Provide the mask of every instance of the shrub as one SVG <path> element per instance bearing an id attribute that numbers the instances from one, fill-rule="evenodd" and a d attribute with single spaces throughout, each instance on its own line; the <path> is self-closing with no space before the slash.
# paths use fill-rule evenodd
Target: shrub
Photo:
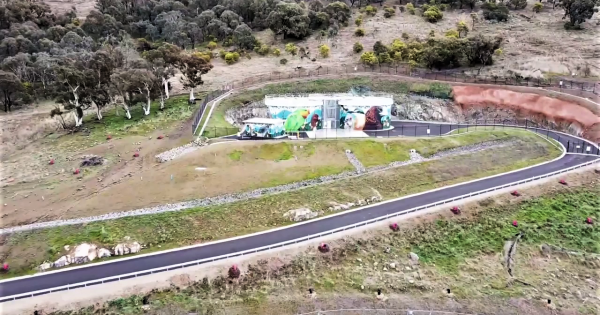
<path id="1" fill-rule="evenodd" d="M 269 51 L 270 51 L 270 47 L 268 45 L 264 44 L 255 47 L 254 50 L 258 54 L 263 56 L 268 55 Z"/>
<path id="2" fill-rule="evenodd" d="M 225 50 L 221 50 L 219 53 L 220 58 L 225 59 L 225 57 L 227 53 Z"/>
<path id="3" fill-rule="evenodd" d="M 533 7 L 533 11 L 536 13 L 537 13 L 541 12 L 543 8 L 543 4 L 540 2 L 536 2 Z"/>
<path id="4" fill-rule="evenodd" d="M 412 3 L 408 3 L 406 6 L 406 8 L 409 13 L 409 14 L 414 15 L 415 15 L 416 11 L 414 5 Z"/>
<path id="5" fill-rule="evenodd" d="M 399 51 L 395 51 L 397 52 L 394 52 L 392 58 L 395 60 L 393 61 L 398 61 L 398 62 L 402 60 L 402 53 Z"/>
<path id="6" fill-rule="evenodd" d="M 440 4 L 439 8 L 440 8 L 441 11 L 446 11 L 448 7 L 448 5 L 446 4 Z"/>
<path id="7" fill-rule="evenodd" d="M 360 28 L 357 28 L 354 33 L 355 36 L 360 37 L 364 36 L 365 34 L 365 33 L 364 29 Z"/>
<path id="8" fill-rule="evenodd" d="M 225 47 L 229 47 L 233 45 L 233 39 L 230 37 L 229 37 L 224 40 L 222 45 Z"/>
<path id="9" fill-rule="evenodd" d="M 323 44 L 319 46 L 319 50 L 321 57 L 326 58 L 328 57 L 330 53 L 330 49 L 327 45 Z"/>
<path id="10" fill-rule="evenodd" d="M 384 17 L 386 18 L 390 18 L 395 15 L 395 11 L 394 9 L 390 7 L 386 7 L 384 10 Z"/>
<path id="11" fill-rule="evenodd" d="M 464 21 L 459 21 L 457 24 L 457 30 L 460 38 L 461 37 L 466 37 L 469 31 L 467 23 Z"/>
<path id="12" fill-rule="evenodd" d="M 508 21 L 509 11 L 507 7 L 503 3 L 498 4 L 490 2 L 485 2 L 482 6 L 484 18 L 487 20 L 495 20 L 499 22 L 504 21 Z"/>
<path id="13" fill-rule="evenodd" d="M 434 30 L 430 30 L 429 34 L 428 32 L 428 37 L 432 38 L 435 37 L 435 32 Z"/>
<path id="14" fill-rule="evenodd" d="M 423 14 L 424 17 L 428 22 L 435 23 L 443 18 L 443 14 L 440 9 L 436 6 L 429 6 L 425 12 Z"/>
<path id="15" fill-rule="evenodd" d="M 361 18 L 357 18 L 355 21 L 355 25 L 357 26 L 361 26 L 363 21 Z"/>
<path id="16" fill-rule="evenodd" d="M 459 38 L 459 32 L 457 30 L 451 29 L 452 30 L 448 30 L 445 34 L 446 38 L 447 37 Z"/>
<path id="17" fill-rule="evenodd" d="M 378 41 L 374 44 L 373 49 L 373 50 L 376 55 L 384 54 L 382 53 L 386 53 L 390 50 L 380 41 Z"/>
<path id="18" fill-rule="evenodd" d="M 236 58 L 234 54 L 236 54 L 237 53 L 233 53 L 229 52 L 231 53 L 226 53 L 225 58 L 226 63 L 230 65 L 236 62 Z M 239 53 L 238 55 L 238 60 L 239 58 Z"/>
<path id="19" fill-rule="evenodd" d="M 405 54 L 407 51 L 407 45 L 403 42 L 397 39 L 392 42 L 391 49 L 392 52 L 400 52 L 401 54 Z"/>
<path id="20" fill-rule="evenodd" d="M 499 48 L 494 51 L 494 55 L 495 55 L 499 56 L 503 54 L 503 53 L 502 49 Z"/>
<path id="21" fill-rule="evenodd" d="M 378 59 L 375 54 L 376 53 L 370 52 L 366 52 L 361 55 L 360 60 L 363 64 L 371 66 L 378 64 Z"/>
<path id="22" fill-rule="evenodd" d="M 287 64 L 288 60 L 284 58 L 281 58 L 283 59 L 279 59 L 281 60 L 279 61 L 281 65 L 283 65 Z"/>
<path id="23" fill-rule="evenodd" d="M 217 47 L 217 43 L 213 41 L 210 41 L 207 46 L 208 49 L 212 50 L 216 48 Z"/>
<path id="24" fill-rule="evenodd" d="M 192 54 L 195 56 L 201 58 L 207 61 L 210 61 L 212 58 L 212 53 L 208 51 L 204 51 L 200 52 L 196 52 Z"/>
<path id="25" fill-rule="evenodd" d="M 285 47 L 285 51 L 289 53 L 294 56 L 298 53 L 298 47 L 297 47 L 292 43 L 287 43 Z"/>
<path id="26" fill-rule="evenodd" d="M 392 60 L 388 52 L 384 52 L 386 53 L 380 53 L 378 57 L 379 63 L 384 64 L 391 63 L 392 61 Z"/>
<path id="27" fill-rule="evenodd" d="M 377 9 L 371 5 L 369 5 L 365 8 L 365 12 L 367 15 L 374 16 L 375 16 L 377 12 Z"/>
<path id="28" fill-rule="evenodd" d="M 403 32 L 401 36 L 403 39 L 408 40 L 410 38 L 408 33 L 404 32 Z"/>
<path id="29" fill-rule="evenodd" d="M 359 53 L 363 51 L 364 47 L 363 46 L 360 42 L 356 42 L 353 46 L 353 50 L 355 53 Z"/>
<path id="30" fill-rule="evenodd" d="M 281 52 L 280 49 L 276 48 L 275 47 L 272 51 L 272 54 L 275 56 L 280 56 Z"/>
<path id="31" fill-rule="evenodd" d="M 519 10 L 524 9 L 527 5 L 527 0 L 509 0 L 507 6 L 512 9 Z"/>

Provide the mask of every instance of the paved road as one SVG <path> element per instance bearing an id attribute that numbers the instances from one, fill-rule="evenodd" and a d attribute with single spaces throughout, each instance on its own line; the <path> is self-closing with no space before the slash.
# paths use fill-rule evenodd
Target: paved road
<path id="1" fill-rule="evenodd" d="M 62 272 L 47 274 L 0 283 L 0 298 L 61 286 L 89 281 L 193 261 L 270 245 L 307 236 L 358 223 L 374 218 L 470 193 L 549 173 L 597 159 L 597 156 L 568 154 L 559 160 L 539 166 L 483 180 L 438 190 L 397 201 L 373 206 L 359 211 L 351 212 L 328 218 L 263 234 L 238 239 L 221 243 L 131 259 L 99 265 L 92 264 L 85 268 L 66 270 Z M 410 126 L 424 126 L 425 135 L 428 124 L 431 131 L 448 132 L 456 126 L 403 122 L 394 122 L 396 130 Z M 542 134 L 564 141 L 580 142 L 583 141 L 574 137 L 540 130 Z"/>

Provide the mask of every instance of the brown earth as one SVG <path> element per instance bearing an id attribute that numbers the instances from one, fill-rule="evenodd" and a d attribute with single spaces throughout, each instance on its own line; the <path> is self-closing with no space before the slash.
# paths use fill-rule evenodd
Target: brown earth
<path id="1" fill-rule="evenodd" d="M 596 115 L 588 109 L 578 105 L 553 98 L 530 93 L 520 93 L 507 90 L 493 89 L 483 87 L 467 86 L 455 86 L 452 88 L 453 92 L 454 101 L 464 108 L 493 105 L 502 108 L 507 108 L 518 112 L 522 111 L 536 115 L 543 115 L 547 120 L 559 123 L 564 122 L 573 123 L 579 125 L 583 130 L 583 135 L 587 138 L 596 142 L 600 142 L 600 133 L 596 133 L 600 124 L 600 117 Z"/>

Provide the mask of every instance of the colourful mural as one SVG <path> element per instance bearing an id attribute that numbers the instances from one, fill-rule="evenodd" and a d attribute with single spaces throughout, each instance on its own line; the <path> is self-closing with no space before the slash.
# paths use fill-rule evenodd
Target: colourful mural
<path id="1" fill-rule="evenodd" d="M 390 129 L 390 117 L 389 108 L 385 110 L 382 106 L 362 107 L 356 107 L 352 109 L 348 109 L 342 106 L 341 106 L 339 127 L 343 129 L 364 130 L 375 130 Z"/>
<path id="2" fill-rule="evenodd" d="M 286 109 L 281 109 L 278 111 L 274 109 L 270 109 L 272 118 L 281 119 L 285 120 L 284 128 L 286 132 L 290 132 L 307 131 L 315 129 L 322 129 L 322 123 L 321 119 L 322 115 L 322 110 L 319 108 L 310 109 L 306 108 L 295 109 L 294 112 L 292 112 Z"/>

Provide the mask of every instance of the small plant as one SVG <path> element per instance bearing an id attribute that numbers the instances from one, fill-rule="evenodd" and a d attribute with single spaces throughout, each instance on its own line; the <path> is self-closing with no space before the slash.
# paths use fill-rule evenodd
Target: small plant
<path id="1" fill-rule="evenodd" d="M 391 225 L 389 226 L 391 230 L 395 232 L 399 231 L 399 225 L 396 223 L 391 223 L 393 224 L 389 224 Z"/>
<path id="2" fill-rule="evenodd" d="M 456 206 L 455 206 L 451 208 L 451 212 L 456 215 L 462 214 L 461 213 L 460 207 L 459 209 L 457 206 Z"/>
<path id="3" fill-rule="evenodd" d="M 234 265 L 230 267 L 228 271 L 228 277 L 231 279 L 236 279 L 240 277 L 241 273 L 239 269 L 236 265 Z"/>
<path id="4" fill-rule="evenodd" d="M 371 66 L 373 66 L 379 63 L 379 61 L 377 57 L 374 52 L 366 52 L 361 55 L 360 60 L 363 64 Z"/>
<path id="5" fill-rule="evenodd" d="M 409 34 L 405 32 L 403 32 L 401 36 L 403 38 L 401 39 L 408 40 L 410 38 Z"/>
<path id="6" fill-rule="evenodd" d="M 443 14 L 441 10 L 437 6 L 433 5 L 434 6 L 429 6 L 423 14 L 423 16 L 428 22 L 435 23 L 442 19 L 443 18 Z"/>
<path id="7" fill-rule="evenodd" d="M 380 53 L 378 57 L 379 63 L 384 64 L 391 63 L 392 61 L 392 60 L 388 52 L 384 52 L 386 53 Z"/>
<path id="8" fill-rule="evenodd" d="M 509 0 L 507 6 L 512 9 L 517 10 L 519 10 L 524 9 L 527 5 L 527 0 Z"/>
<path id="9" fill-rule="evenodd" d="M 386 18 L 390 18 L 395 15 L 395 11 L 394 9 L 390 7 L 386 7 L 384 10 L 384 17 Z"/>
<path id="10" fill-rule="evenodd" d="M 536 14 L 537 13 L 541 12 L 543 8 L 543 4 L 540 2 L 536 2 L 533 6 L 533 10 Z"/>
<path id="11" fill-rule="evenodd" d="M 461 37 L 466 37 L 469 31 L 467 23 L 464 21 L 460 21 L 458 22 L 457 23 L 457 30 L 460 38 Z"/>
<path id="12" fill-rule="evenodd" d="M 233 64 L 238 61 L 240 56 L 238 52 L 228 52 L 230 53 L 226 53 L 225 58 L 226 63 L 230 65 Z"/>
<path id="13" fill-rule="evenodd" d="M 396 62 L 402 61 L 402 53 L 399 51 L 395 51 L 397 52 L 394 52 L 392 57 L 394 61 L 398 61 Z"/>
<path id="14" fill-rule="evenodd" d="M 409 14 L 414 15 L 416 14 L 416 11 L 414 5 L 412 3 L 408 3 L 406 6 L 406 8 L 409 13 Z"/>
<path id="15" fill-rule="evenodd" d="M 371 5 L 369 5 L 365 8 L 365 12 L 367 15 L 374 16 L 375 16 L 377 12 L 377 9 Z"/>
<path id="16" fill-rule="evenodd" d="M 405 12 L 406 8 L 405 6 L 399 6 L 400 13 L 401 11 L 402 13 Z"/>
<path id="17" fill-rule="evenodd" d="M 358 37 L 362 37 L 365 36 L 365 30 L 361 28 L 357 28 L 354 33 L 354 35 Z"/>
<path id="18" fill-rule="evenodd" d="M 215 49 L 217 47 L 217 43 L 213 41 L 211 41 L 207 44 L 207 48 L 211 50 Z"/>
<path id="19" fill-rule="evenodd" d="M 270 51 L 271 50 L 269 46 L 265 44 L 261 44 L 263 45 L 257 46 L 254 49 L 254 51 L 259 54 L 263 56 L 268 55 L 268 54 Z"/>
<path id="20" fill-rule="evenodd" d="M 428 32 L 428 37 L 433 38 L 435 37 L 435 32 L 434 30 L 430 30 L 429 34 Z"/>
<path id="21" fill-rule="evenodd" d="M 297 55 L 298 51 L 298 47 L 296 46 L 292 43 L 287 43 L 285 47 L 285 51 L 289 53 L 293 56 Z"/>
<path id="22" fill-rule="evenodd" d="M 440 4 L 439 8 L 440 8 L 441 11 L 446 11 L 448 7 L 448 5 L 446 4 Z"/>
<path id="23" fill-rule="evenodd" d="M 494 55 L 499 56 L 501 56 L 503 53 L 502 49 L 499 48 L 494 51 Z"/>
<path id="24" fill-rule="evenodd" d="M 358 18 L 355 20 L 355 24 L 357 27 L 361 26 L 363 21 L 362 18 Z"/>
<path id="25" fill-rule="evenodd" d="M 281 52 L 280 49 L 276 48 L 275 47 L 272 51 L 272 54 L 275 56 L 280 56 Z"/>
<path id="26" fill-rule="evenodd" d="M 329 57 L 330 52 L 330 48 L 327 45 L 323 44 L 319 46 L 319 50 L 321 57 L 325 58 Z"/>
<path id="27" fill-rule="evenodd" d="M 562 185 L 567 185 L 567 182 L 563 179 L 562 179 L 558 182 Z"/>
<path id="28" fill-rule="evenodd" d="M 457 30 L 451 29 L 452 30 L 448 30 L 445 34 L 446 37 L 457 38 L 459 38 L 459 32 Z"/>
<path id="29" fill-rule="evenodd" d="M 220 58 L 225 59 L 225 57 L 227 53 L 225 50 L 220 50 L 219 53 Z"/>
<path id="30" fill-rule="evenodd" d="M 285 58 L 281 58 L 283 59 L 280 59 L 279 63 L 282 65 L 284 65 L 288 63 L 288 60 Z"/>
<path id="31" fill-rule="evenodd" d="M 364 47 L 363 46 L 360 42 L 356 42 L 353 46 L 353 50 L 355 53 L 359 53 L 363 51 Z"/>

